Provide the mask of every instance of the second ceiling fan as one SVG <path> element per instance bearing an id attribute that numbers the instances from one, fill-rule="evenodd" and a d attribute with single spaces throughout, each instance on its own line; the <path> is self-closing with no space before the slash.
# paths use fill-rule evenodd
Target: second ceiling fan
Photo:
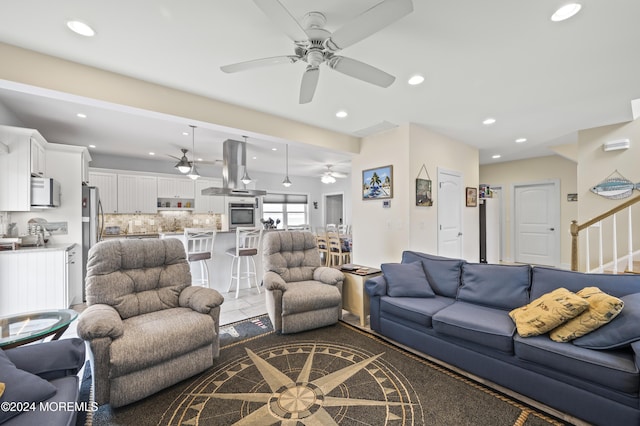
<path id="1" fill-rule="evenodd" d="M 385 0 L 364 12 L 349 23 L 333 32 L 323 29 L 327 19 L 321 12 L 308 12 L 300 24 L 278 0 L 254 0 L 255 4 L 273 21 L 280 26 L 287 36 L 294 41 L 294 55 L 286 55 L 253 60 L 222 66 L 221 71 L 228 73 L 232 73 L 264 66 L 302 61 L 308 64 L 302 78 L 299 100 L 301 104 L 310 102 L 313 98 L 319 78 L 319 66 L 323 64 L 341 73 L 381 87 L 388 87 L 394 82 L 395 77 L 377 68 L 362 62 L 335 53 L 362 40 L 413 11 L 412 0 Z"/>

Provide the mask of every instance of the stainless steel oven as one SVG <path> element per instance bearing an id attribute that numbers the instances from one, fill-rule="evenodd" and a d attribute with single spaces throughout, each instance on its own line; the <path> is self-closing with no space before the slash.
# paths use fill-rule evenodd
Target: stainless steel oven
<path id="1" fill-rule="evenodd" d="M 256 227 L 257 211 L 255 204 L 241 203 L 229 203 L 229 228 L 234 229 L 238 227 Z"/>

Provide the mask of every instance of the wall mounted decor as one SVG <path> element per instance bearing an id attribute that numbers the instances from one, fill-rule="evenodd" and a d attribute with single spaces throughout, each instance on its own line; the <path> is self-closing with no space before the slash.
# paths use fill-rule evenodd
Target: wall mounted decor
<path id="1" fill-rule="evenodd" d="M 640 183 L 635 184 L 630 180 L 621 175 L 616 169 L 615 171 L 602 181 L 590 189 L 594 193 L 608 199 L 622 199 L 630 197 L 634 189 L 640 190 Z"/>
<path id="2" fill-rule="evenodd" d="M 363 200 L 378 199 L 388 199 L 393 197 L 393 166 L 391 165 L 371 169 L 363 170 L 362 175 L 362 180 Z"/>
<path id="3" fill-rule="evenodd" d="M 476 207 L 477 205 L 477 199 L 478 189 L 474 187 L 466 187 L 466 206 L 469 207 Z"/>
<path id="4" fill-rule="evenodd" d="M 432 189 L 432 182 L 424 163 L 420 170 L 416 179 L 416 206 L 433 206 Z M 420 175 L 424 169 L 427 179 L 420 178 Z"/>

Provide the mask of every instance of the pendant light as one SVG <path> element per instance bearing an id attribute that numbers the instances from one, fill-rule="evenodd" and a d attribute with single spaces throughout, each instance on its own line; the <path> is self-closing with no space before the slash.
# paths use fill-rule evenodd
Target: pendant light
<path id="1" fill-rule="evenodd" d="M 198 179 L 200 176 L 198 172 L 196 167 L 195 154 L 195 130 L 196 126 L 192 125 L 189 126 L 192 128 L 192 153 L 194 160 L 192 161 L 192 165 L 188 175 L 188 177 L 194 180 Z"/>
<path id="2" fill-rule="evenodd" d="M 241 179 L 242 183 L 246 185 L 250 184 L 252 181 L 247 172 L 246 158 L 246 154 L 247 136 L 243 136 L 244 140 L 244 146 L 242 150 L 242 163 L 244 167 L 244 173 Z"/>
<path id="3" fill-rule="evenodd" d="M 292 184 L 292 183 L 289 178 L 288 173 L 288 143 L 286 146 L 286 176 L 282 183 L 282 185 L 286 187 L 290 187 Z"/>

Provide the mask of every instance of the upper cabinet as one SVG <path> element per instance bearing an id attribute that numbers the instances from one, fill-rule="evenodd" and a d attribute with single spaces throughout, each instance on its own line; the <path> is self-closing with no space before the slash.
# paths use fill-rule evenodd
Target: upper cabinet
<path id="1" fill-rule="evenodd" d="M 118 189 L 117 193 L 118 205 L 118 213 L 148 213 L 153 214 L 157 213 L 157 179 L 155 176 L 129 175 L 118 174 Z"/>
<path id="2" fill-rule="evenodd" d="M 209 180 L 205 179 L 198 179 L 196 182 L 195 207 L 195 213 L 205 213 L 209 214 L 220 213 L 225 213 L 225 196 L 215 196 L 201 195 L 201 190 L 212 187 L 222 187 L 222 180 L 218 179 L 218 180 L 213 179 Z"/>
<path id="3" fill-rule="evenodd" d="M 117 174 L 113 173 L 95 172 L 89 172 L 89 185 L 94 186 L 98 188 L 98 193 L 104 214 L 111 214 L 118 213 L 118 187 Z"/>
<path id="4" fill-rule="evenodd" d="M 0 126 L 0 142 L 8 148 L 8 152 L 0 156 L 0 211 L 31 211 L 31 177 L 32 173 L 44 175 L 46 163 L 45 154 L 47 142 L 37 130 L 6 126 Z"/>
<path id="5" fill-rule="evenodd" d="M 31 155 L 30 162 L 31 165 L 30 170 L 31 176 L 38 177 L 44 177 L 46 170 L 46 156 L 45 147 L 44 143 L 39 140 L 35 137 L 31 137 L 30 142 Z"/>
<path id="6" fill-rule="evenodd" d="M 157 180 L 158 192 L 157 194 L 158 198 L 168 198 L 189 199 L 193 200 L 194 196 L 194 181 L 187 177 L 179 178 L 158 177 Z"/>

